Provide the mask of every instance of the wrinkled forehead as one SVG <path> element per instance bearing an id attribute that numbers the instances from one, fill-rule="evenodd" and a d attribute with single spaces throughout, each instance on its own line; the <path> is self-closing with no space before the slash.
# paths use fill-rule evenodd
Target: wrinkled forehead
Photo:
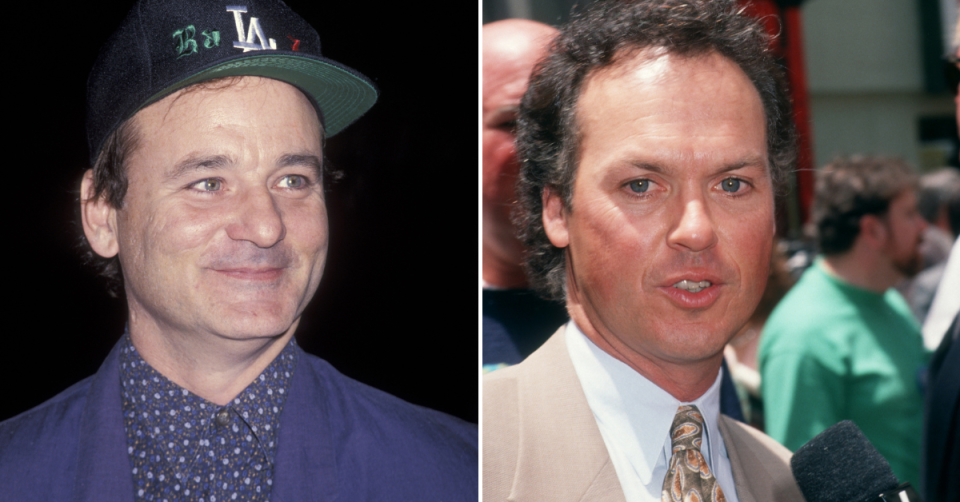
<path id="1" fill-rule="evenodd" d="M 133 118 L 139 126 L 152 125 L 159 127 L 172 127 L 176 124 L 195 119 L 219 118 L 233 112 L 242 105 L 252 106 L 255 112 L 259 110 L 262 115 L 275 112 L 275 104 L 279 99 L 292 100 L 299 103 L 294 109 L 283 107 L 283 113 L 290 119 L 301 118 L 316 128 L 322 141 L 324 132 L 321 112 L 315 101 L 297 87 L 285 82 L 264 77 L 250 76 L 241 76 L 210 80 L 191 85 L 147 106 L 135 114 Z M 296 118 L 292 115 L 303 115 Z"/>
<path id="2" fill-rule="evenodd" d="M 677 54 L 660 49 L 648 49 L 625 54 L 614 63 L 595 70 L 588 75 L 580 89 L 576 113 L 581 136 L 589 115 L 594 121 L 605 121 L 604 113 L 597 117 L 597 109 L 602 104 L 609 106 L 611 97 L 617 95 L 620 105 L 613 108 L 612 113 L 638 113 L 634 120 L 643 121 L 665 115 L 695 123 L 708 116 L 727 119 L 727 123 L 732 125 L 746 118 L 758 118 L 762 125 L 757 132 L 762 141 L 766 135 L 764 107 L 759 92 L 751 80 L 735 62 L 715 52 L 707 52 L 690 55 Z M 638 103 L 649 105 L 637 107 Z"/>
<path id="3" fill-rule="evenodd" d="M 227 167 L 255 170 L 283 164 L 291 158 L 311 158 L 320 175 L 323 153 L 322 128 L 310 100 L 295 87 L 280 81 L 257 77 L 244 77 L 239 79 L 189 87 L 164 98 L 138 112 L 132 120 L 138 136 L 137 145 L 131 153 L 128 173 L 132 178 L 157 180 L 165 177 L 173 179 L 197 166 L 206 168 Z"/>
<path id="4" fill-rule="evenodd" d="M 597 129 L 615 118 L 638 127 L 648 123 L 647 133 L 668 134 L 682 132 L 720 136 L 738 133 L 743 141 L 737 146 L 759 148 L 759 159 L 769 172 L 770 166 L 766 111 L 760 93 L 749 77 L 735 61 L 711 50 L 681 54 L 661 48 L 648 48 L 639 50 L 624 51 L 613 59 L 613 63 L 593 70 L 585 77 L 580 89 L 574 117 L 578 157 L 582 157 L 583 142 Z M 699 149 L 696 141 L 684 144 L 694 153 Z M 661 121 L 669 119 L 672 128 L 667 131 Z M 701 126 L 711 122 L 716 128 L 706 130 Z"/>
<path id="5" fill-rule="evenodd" d="M 709 91 L 712 86 L 703 86 L 701 81 L 705 80 L 714 82 L 721 77 L 720 72 L 727 72 L 737 75 L 737 84 L 751 89 L 761 104 L 760 95 L 755 85 L 739 65 L 731 59 L 709 48 L 697 49 L 683 52 L 671 51 L 664 47 L 648 47 L 644 48 L 624 48 L 617 52 L 608 64 L 593 69 L 584 78 L 579 95 L 581 99 L 591 82 L 606 79 L 631 79 L 639 91 L 643 91 L 645 86 L 664 85 L 682 88 L 691 93 L 701 93 Z M 691 74 L 696 77 L 696 82 L 690 80 Z M 642 99 L 642 92 L 638 92 L 637 98 Z"/>

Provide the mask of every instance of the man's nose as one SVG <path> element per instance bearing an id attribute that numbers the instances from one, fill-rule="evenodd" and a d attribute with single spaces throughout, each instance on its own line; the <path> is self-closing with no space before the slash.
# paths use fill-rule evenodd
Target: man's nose
<path id="1" fill-rule="evenodd" d="M 694 198 L 682 201 L 680 217 L 676 225 L 672 228 L 667 237 L 669 246 L 682 250 L 696 252 L 706 250 L 716 244 L 717 237 L 711 217 L 703 200 L 698 198 Z"/>
<path id="2" fill-rule="evenodd" d="M 261 248 L 270 248 L 285 237 L 285 227 L 282 213 L 270 191 L 266 188 L 247 189 L 242 196 L 237 198 L 234 219 L 227 227 L 227 235 L 234 240 L 243 240 L 251 242 Z"/>

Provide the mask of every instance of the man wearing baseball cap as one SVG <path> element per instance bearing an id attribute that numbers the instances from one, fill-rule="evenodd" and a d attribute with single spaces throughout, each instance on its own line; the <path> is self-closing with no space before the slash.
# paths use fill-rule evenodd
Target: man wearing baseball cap
<path id="1" fill-rule="evenodd" d="M 96 265 L 128 302 L 128 328 L 97 373 L 47 402 L 0 425 L 0 483 L 5 500 L 248 500 L 477 500 L 477 428 L 443 414 L 412 405 L 344 377 L 325 362 L 302 351 L 293 339 L 301 314 L 317 288 L 324 269 L 328 240 L 325 188 L 324 141 L 363 115 L 376 102 L 377 90 L 367 77 L 321 55 L 319 35 L 279 0 L 246 0 L 242 2 L 141 0 L 102 49 L 88 80 L 88 138 L 93 168 L 83 174 L 80 196 L 80 213 L 85 237 Z"/>

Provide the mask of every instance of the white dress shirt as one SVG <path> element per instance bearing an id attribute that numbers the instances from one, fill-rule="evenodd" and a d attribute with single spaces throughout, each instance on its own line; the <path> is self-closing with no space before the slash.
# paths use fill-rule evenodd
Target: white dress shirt
<path id="1" fill-rule="evenodd" d="M 627 501 L 660 502 L 663 482 L 672 452 L 670 429 L 679 405 L 695 404 L 705 419 L 705 431 L 701 451 L 729 502 L 738 502 L 729 458 L 717 425 L 719 419 L 721 374 L 705 394 L 693 402 L 681 402 L 634 370 L 598 347 L 581 332 L 574 322 L 569 321 L 565 331 L 566 343 L 574 367 L 599 428 Z"/>

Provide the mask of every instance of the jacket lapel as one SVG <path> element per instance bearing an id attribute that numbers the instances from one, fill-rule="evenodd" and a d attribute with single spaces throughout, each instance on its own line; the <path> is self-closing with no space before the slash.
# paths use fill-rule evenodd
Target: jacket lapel
<path id="1" fill-rule="evenodd" d="M 570 359 L 565 341 L 564 328 L 560 328 L 546 343 L 518 367 L 519 435 L 517 473 L 509 500 L 521 501 L 534 500 L 588 500 L 624 501 L 623 493 L 598 428 Z"/>
<path id="2" fill-rule="evenodd" d="M 318 372 L 314 371 L 305 353 L 297 346 L 299 352 L 297 366 L 293 374 L 289 393 L 281 414 L 273 476 L 274 482 L 271 497 L 273 502 L 318 501 L 336 500 L 338 494 L 338 475 L 335 457 L 330 406 L 336 406 L 336 399 L 327 399 L 330 391 Z"/>
<path id="3" fill-rule="evenodd" d="M 738 499 L 742 502 L 757 502 L 753 495 L 755 490 L 751 483 L 750 468 L 749 466 L 755 463 L 755 458 L 749 454 L 749 452 L 739 446 L 736 432 L 728 425 L 726 416 L 720 415 L 718 422 L 718 427 L 724 440 L 724 445 L 727 451 L 735 484 Z"/>
<path id="4" fill-rule="evenodd" d="M 625 498 L 614 467 L 608 456 L 607 460 L 602 466 L 600 471 L 597 475 L 591 482 L 587 490 L 579 500 L 583 502 L 593 502 L 597 501 L 612 502 L 625 502 Z"/>
<path id="5" fill-rule="evenodd" d="M 78 465 L 74 493 L 76 502 L 130 501 L 134 495 L 133 479 L 128 454 L 121 400 L 119 368 L 119 342 L 113 348 L 93 378 L 81 419 L 78 455 Z"/>
<path id="6" fill-rule="evenodd" d="M 941 496 L 946 496 L 947 479 L 957 473 L 946 472 L 951 464 L 950 457 L 957 458 L 960 453 L 956 452 L 960 439 L 954 431 L 953 441 L 945 440 L 932 441 L 928 438 L 949 438 L 951 425 L 960 422 L 960 338 L 953 340 L 953 333 L 960 329 L 960 315 L 957 315 L 931 360 L 930 373 L 933 377 L 928 385 L 926 400 L 926 416 L 924 431 L 924 464 L 926 472 L 923 481 L 925 495 L 939 492 Z"/>
<path id="7" fill-rule="evenodd" d="M 768 500 L 775 500 L 779 502 L 802 502 L 803 498 L 792 474 L 790 464 L 791 453 L 777 442 L 755 429 L 725 416 L 721 415 L 718 424 L 730 460 L 738 498 L 742 502 L 764 502 Z"/>

